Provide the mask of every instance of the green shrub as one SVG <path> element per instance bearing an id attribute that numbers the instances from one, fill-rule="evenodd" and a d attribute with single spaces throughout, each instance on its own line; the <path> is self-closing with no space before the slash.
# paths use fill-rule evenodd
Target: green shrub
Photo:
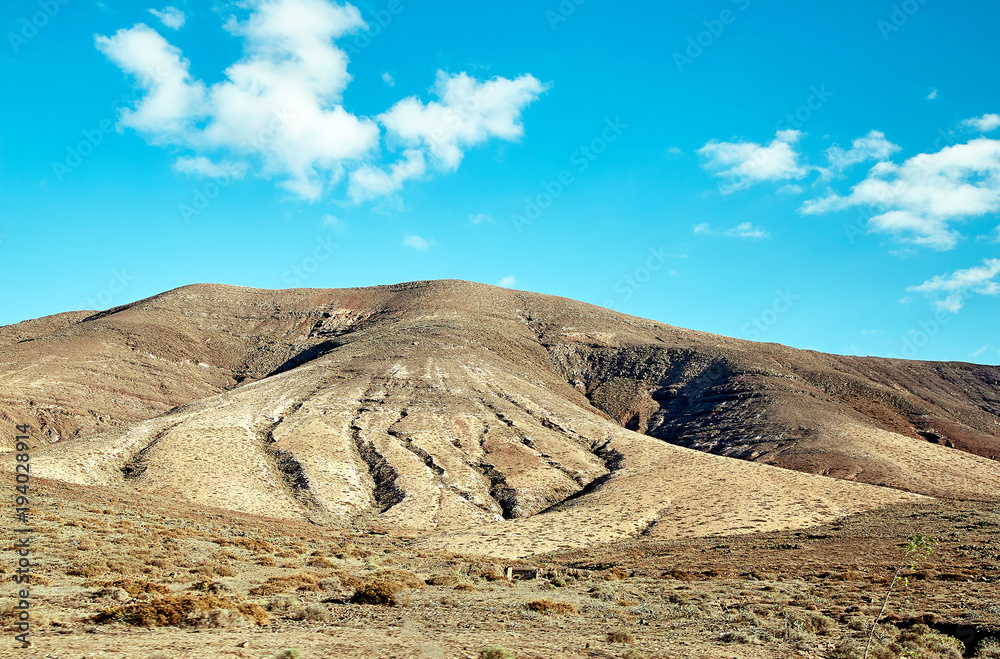
<path id="1" fill-rule="evenodd" d="M 480 659 L 516 659 L 516 655 L 512 650 L 499 646 L 488 646 L 481 649 L 480 654 Z"/>

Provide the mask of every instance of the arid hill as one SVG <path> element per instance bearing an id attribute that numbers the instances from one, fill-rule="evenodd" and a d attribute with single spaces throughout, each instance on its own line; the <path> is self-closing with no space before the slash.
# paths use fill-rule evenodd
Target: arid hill
<path id="1" fill-rule="evenodd" d="M 514 556 L 639 535 L 681 537 L 805 527 L 880 506 L 929 499 L 998 500 L 1000 493 L 1000 368 L 960 363 L 935 363 L 835 356 L 685 330 L 569 300 L 458 281 L 431 281 L 362 289 L 268 291 L 213 285 L 189 286 L 104 312 L 65 314 L 0 328 L 0 411 L 4 448 L 11 449 L 14 423 L 32 424 L 37 474 L 74 483 L 148 492 L 246 513 L 356 527 L 382 526 L 400 533 L 419 533 L 427 546 Z"/>

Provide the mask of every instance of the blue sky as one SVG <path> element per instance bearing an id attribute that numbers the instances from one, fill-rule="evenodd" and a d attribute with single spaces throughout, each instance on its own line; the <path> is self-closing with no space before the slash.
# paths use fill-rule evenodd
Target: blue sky
<path id="1" fill-rule="evenodd" d="M 83 0 L 12 0 L 3 4 L 0 62 L 5 102 L 0 107 L 0 243 L 5 265 L 0 324 L 68 310 L 108 308 L 192 282 L 215 282 L 267 288 L 364 286 L 422 279 L 459 278 L 570 297 L 683 327 L 837 353 L 1000 363 L 1000 214 L 1000 78 L 995 37 L 1000 7 L 988 2 L 924 0 L 778 4 L 750 0 L 662 3 L 581 0 L 487 3 L 398 0 L 342 4 L 305 0 L 154 4 Z"/>

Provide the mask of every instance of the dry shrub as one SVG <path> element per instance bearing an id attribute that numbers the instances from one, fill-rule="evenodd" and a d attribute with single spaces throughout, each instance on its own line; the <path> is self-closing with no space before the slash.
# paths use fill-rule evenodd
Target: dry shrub
<path id="1" fill-rule="evenodd" d="M 203 624 L 204 618 L 201 614 L 221 609 L 236 611 L 260 625 L 268 624 L 269 619 L 266 612 L 259 605 L 248 603 L 239 603 L 212 595 L 184 595 L 167 595 L 144 601 L 108 608 L 99 612 L 93 619 L 97 624 L 120 623 L 143 627 L 186 626 L 195 626 Z"/>
<path id="2" fill-rule="evenodd" d="M 458 580 L 453 575 L 434 575 L 425 580 L 425 584 L 433 586 L 454 587 L 458 584 Z"/>
<path id="3" fill-rule="evenodd" d="M 836 624 L 834 620 L 816 611 L 804 610 L 799 610 L 788 608 L 781 613 L 791 627 L 802 631 L 820 634 L 826 633 L 833 629 Z"/>
<path id="4" fill-rule="evenodd" d="M 468 591 L 475 590 L 475 586 L 471 583 L 467 582 L 459 582 L 453 589 L 463 591 Z"/>
<path id="5" fill-rule="evenodd" d="M 901 632 L 896 642 L 892 647 L 896 650 L 896 645 L 901 646 L 903 654 L 907 656 L 918 656 L 930 659 L 960 659 L 964 656 L 965 648 L 964 644 L 955 637 L 940 633 L 923 624 L 918 624 Z"/>
<path id="6" fill-rule="evenodd" d="M 336 568 L 337 564 L 322 556 L 315 556 L 306 561 L 306 566 L 319 569 L 325 569 Z"/>
<path id="7" fill-rule="evenodd" d="M 316 576 L 306 573 L 298 573 L 290 575 L 270 577 L 267 582 L 250 590 L 248 594 L 258 596 L 267 596 L 287 592 L 294 589 L 298 591 L 317 592 L 321 591 L 319 584 L 319 580 Z"/>
<path id="8" fill-rule="evenodd" d="M 425 580 L 414 573 L 407 570 L 397 569 L 387 569 L 376 572 L 372 575 L 373 577 L 393 580 L 399 582 L 406 588 L 419 589 L 423 589 L 425 585 Z"/>
<path id="9" fill-rule="evenodd" d="M 629 644 L 634 643 L 634 638 L 632 634 L 624 630 L 612 630 L 606 633 L 608 642 L 621 643 L 625 643 Z"/>
<path id="10" fill-rule="evenodd" d="M 296 607 L 290 612 L 289 617 L 294 620 L 302 620 L 315 622 L 325 620 L 328 616 L 328 612 L 322 605 L 313 603 L 304 607 Z"/>
<path id="11" fill-rule="evenodd" d="M 251 620 L 259 626 L 264 626 L 269 624 L 270 618 L 266 610 L 259 604 L 251 602 L 239 603 L 237 609 L 240 613 Z"/>
<path id="12" fill-rule="evenodd" d="M 169 587 L 143 580 L 128 578 L 114 579 L 116 580 L 95 582 L 92 585 L 105 588 L 120 588 L 125 590 L 130 596 L 135 597 L 143 593 L 150 594 L 169 594 L 173 592 Z"/>
<path id="13" fill-rule="evenodd" d="M 648 659 L 648 656 L 642 652 L 634 648 L 630 648 L 621 655 L 621 659 Z"/>
<path id="14" fill-rule="evenodd" d="M 30 578 L 30 583 L 35 584 L 33 585 L 47 586 L 51 585 L 51 581 L 44 575 L 36 573 L 33 573 Z"/>
<path id="15" fill-rule="evenodd" d="M 272 567 L 276 566 L 276 563 L 272 557 L 268 555 L 262 555 L 255 560 L 255 564 L 259 566 L 266 567 Z"/>
<path id="16" fill-rule="evenodd" d="M 976 659 L 1000 659 L 1000 640 L 994 639 L 986 639 L 979 644 L 975 656 Z"/>
<path id="17" fill-rule="evenodd" d="M 548 599 L 538 599 L 528 603 L 527 608 L 532 611 L 547 614 L 567 614 L 572 615 L 578 613 L 577 608 L 572 604 L 565 602 L 556 601 Z"/>
<path id="18" fill-rule="evenodd" d="M 424 588 L 424 582 L 416 575 L 410 572 L 402 570 L 383 570 L 367 576 L 356 589 L 351 599 L 352 603 L 389 606 L 407 605 L 409 600 L 403 591 L 409 588 Z"/>

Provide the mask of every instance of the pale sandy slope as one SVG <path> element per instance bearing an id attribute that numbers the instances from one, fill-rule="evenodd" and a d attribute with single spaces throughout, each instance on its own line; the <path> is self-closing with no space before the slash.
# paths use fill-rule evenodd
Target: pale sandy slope
<path id="1" fill-rule="evenodd" d="M 379 525 L 418 535 L 423 546 L 472 554 L 512 557 L 638 536 L 690 537 L 814 526 L 857 511 L 928 498 L 894 489 L 806 474 L 677 447 L 621 428 L 578 402 L 567 383 L 525 378 L 505 362 L 454 351 L 432 350 L 403 359 L 390 352 L 379 359 L 356 359 L 348 349 L 285 373 L 198 402 L 176 412 L 117 431 L 44 448 L 34 453 L 33 468 L 38 475 L 79 483 L 129 488 L 247 513 L 341 525 Z M 845 427 L 839 431 L 868 443 L 873 453 L 894 455 L 900 469 L 950 495 L 965 499 L 1000 490 L 997 462 L 882 431 Z"/>

